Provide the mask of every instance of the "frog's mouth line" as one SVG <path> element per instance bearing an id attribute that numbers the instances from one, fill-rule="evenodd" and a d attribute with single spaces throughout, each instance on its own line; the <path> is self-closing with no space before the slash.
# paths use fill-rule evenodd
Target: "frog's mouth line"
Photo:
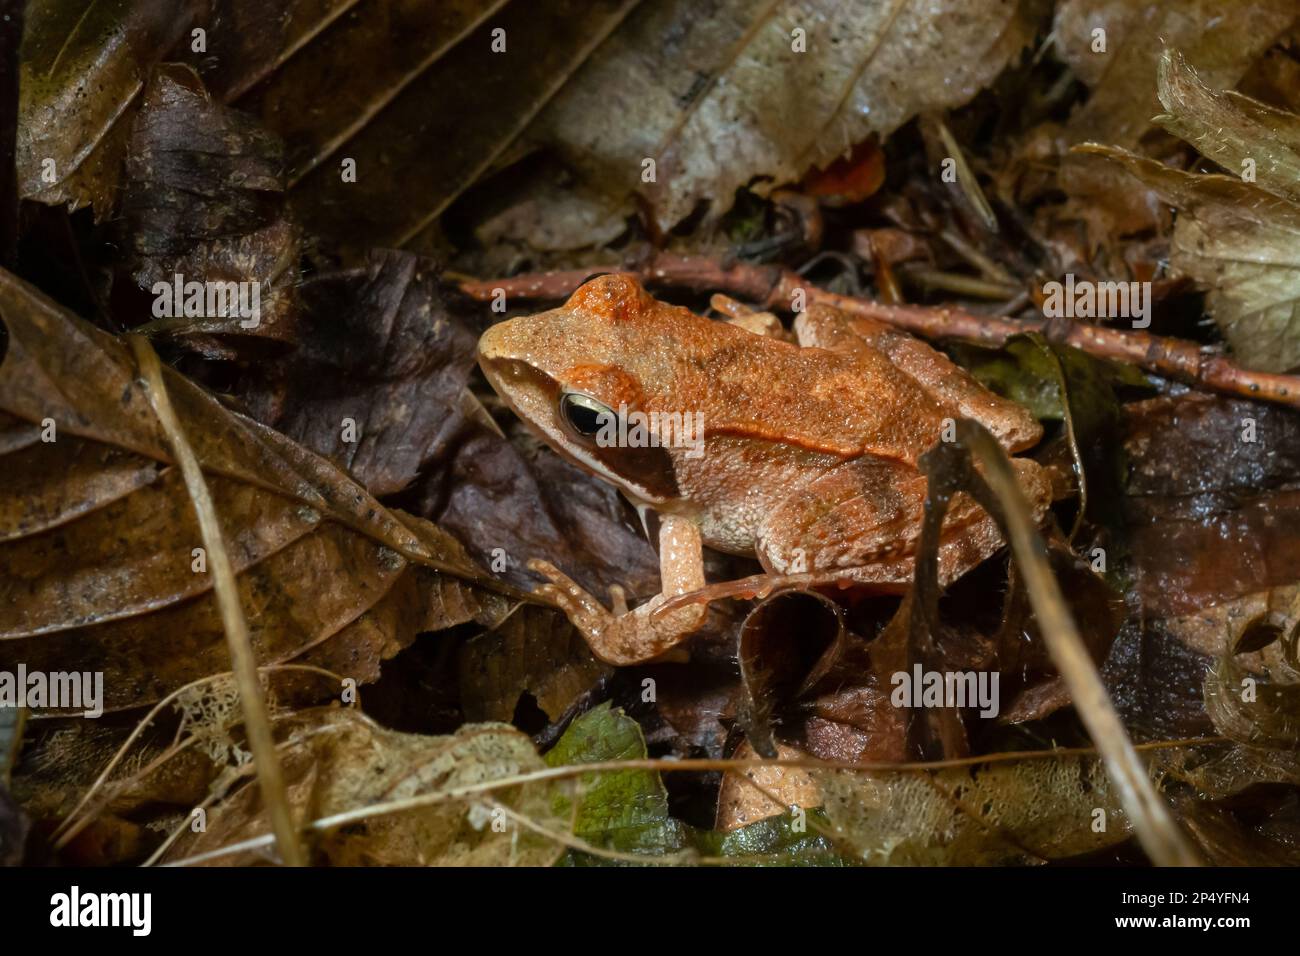
<path id="1" fill-rule="evenodd" d="M 568 462 L 595 474 L 621 491 L 637 507 L 663 507 L 679 494 L 671 459 L 664 449 L 597 448 L 591 440 L 578 435 L 559 423 L 558 402 L 563 389 L 557 381 L 524 361 L 507 359 L 486 360 L 480 357 L 480 366 L 489 383 L 509 409 L 523 422 L 528 429 Z M 636 481 L 614 468 L 613 463 L 621 460 L 635 472 L 652 476 L 649 482 Z"/>

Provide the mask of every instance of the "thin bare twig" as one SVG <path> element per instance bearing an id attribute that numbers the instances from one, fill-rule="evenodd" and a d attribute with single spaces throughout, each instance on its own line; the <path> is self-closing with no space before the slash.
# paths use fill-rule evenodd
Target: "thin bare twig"
<path id="1" fill-rule="evenodd" d="M 624 270 L 647 284 L 705 292 L 723 292 L 758 304 L 761 308 L 790 310 L 795 290 L 802 291 L 808 304 L 819 303 L 889 324 L 930 339 L 957 338 L 997 347 L 1019 333 L 1038 332 L 1052 342 L 1073 346 L 1092 355 L 1142 367 L 1154 374 L 1217 392 L 1300 408 L 1300 377 L 1245 369 L 1228 358 L 1190 341 L 1076 322 L 1063 318 L 1012 319 L 976 315 L 953 307 L 890 305 L 863 298 L 839 295 L 817 288 L 801 276 L 777 266 L 727 263 L 705 256 L 684 257 L 663 254 L 645 262 L 523 275 L 496 280 L 465 280 L 460 286 L 469 297 L 489 302 L 498 288 L 509 298 L 556 300 L 565 298 L 593 273 Z"/>
<path id="2" fill-rule="evenodd" d="M 984 467 L 984 479 L 977 478 L 971 493 L 986 511 L 998 518 L 993 496 L 1001 506 L 1000 524 L 1012 550 L 1047 649 L 1099 754 L 1138 838 L 1154 864 L 1168 866 L 1196 866 L 1201 862 L 1154 786 L 1114 708 L 1047 561 L 1045 547 L 1032 518 L 1032 513 L 1005 453 L 985 428 L 964 418 L 957 423 L 957 439 Z"/>
<path id="3" fill-rule="evenodd" d="M 247 623 L 241 604 L 235 575 L 224 541 L 216 511 L 198 460 L 173 409 L 158 356 L 146 338 L 134 335 L 128 337 L 139 367 L 151 405 L 167 437 L 173 456 L 181 471 L 199 523 L 201 537 L 212 569 L 214 593 L 230 652 L 233 673 L 243 713 L 245 729 L 263 799 L 268 812 L 281 860 L 289 866 L 306 865 L 306 854 L 298 838 L 271 729 Z"/>

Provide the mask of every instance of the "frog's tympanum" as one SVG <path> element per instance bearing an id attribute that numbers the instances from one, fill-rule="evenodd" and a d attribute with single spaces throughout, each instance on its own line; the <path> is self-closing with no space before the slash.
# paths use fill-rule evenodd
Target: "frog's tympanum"
<path id="1" fill-rule="evenodd" d="M 1010 453 L 1035 445 L 1042 429 L 1025 409 L 986 390 L 938 350 L 887 326 L 814 304 L 793 323 L 799 345 L 779 339 L 779 325 L 739 314 L 730 321 L 715 321 L 654 299 L 629 275 L 607 275 L 587 281 L 561 308 L 496 324 L 479 341 L 479 362 L 490 383 L 514 412 L 559 454 L 616 486 L 638 507 L 658 513 L 662 594 L 629 612 L 621 589 L 612 589 L 613 612 L 545 561 L 531 564 L 551 582 L 540 589 L 566 611 L 600 658 L 618 665 L 654 659 L 702 625 L 706 606 L 688 602 L 654 613 L 667 599 L 705 586 L 701 546 L 757 557 L 767 572 L 781 574 L 857 569 L 855 577 L 898 592 L 911 580 L 927 487 L 917 457 L 941 439 L 946 421 L 966 416 L 981 422 Z M 965 495 L 957 496 L 943 526 L 939 554 L 940 582 L 950 582 L 994 553 L 1002 543 L 994 521 Z M 1033 460 L 1013 459 L 1021 485 L 1039 517 L 1051 499 L 1047 475 Z"/>

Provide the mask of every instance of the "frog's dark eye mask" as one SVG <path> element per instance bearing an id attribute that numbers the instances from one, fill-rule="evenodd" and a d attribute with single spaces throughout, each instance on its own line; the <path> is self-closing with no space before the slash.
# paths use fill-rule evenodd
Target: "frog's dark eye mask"
<path id="1" fill-rule="evenodd" d="M 679 492 L 671 459 L 667 451 L 660 447 L 626 447 L 601 441 L 600 433 L 613 436 L 624 434 L 618 414 L 598 399 L 580 392 L 561 391 L 558 401 L 558 415 L 593 459 L 588 464 L 608 479 L 613 481 L 639 497 L 660 501 L 678 496 Z"/>
<path id="2" fill-rule="evenodd" d="M 589 395 L 564 386 L 537 368 L 516 360 L 503 360 L 484 368 L 490 383 L 512 409 L 555 450 L 573 462 L 594 472 L 622 490 L 635 501 L 657 506 L 680 496 L 674 466 L 668 450 L 662 447 L 627 447 L 605 444 L 598 440 L 602 428 L 608 421 L 611 435 L 623 434 L 617 415 L 608 405 Z"/>

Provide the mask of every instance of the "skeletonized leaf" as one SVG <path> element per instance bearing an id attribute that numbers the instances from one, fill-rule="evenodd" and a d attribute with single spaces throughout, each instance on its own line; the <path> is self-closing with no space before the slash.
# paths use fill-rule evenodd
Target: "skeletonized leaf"
<path id="1" fill-rule="evenodd" d="M 449 736 L 427 736 L 386 730 L 352 708 L 307 710 L 286 720 L 285 740 L 280 746 L 290 804 L 299 820 L 317 819 L 387 801 L 456 790 L 539 770 L 545 766 L 528 737 L 507 724 L 467 724 Z M 521 825 L 498 807 L 504 807 L 546 830 L 568 835 L 568 822 L 554 810 L 562 784 L 553 781 L 489 790 L 475 796 L 453 798 L 393 814 L 374 816 L 323 835 L 313 844 L 325 863 L 337 865 L 547 866 L 563 852 L 563 845 Z M 169 852 L 169 859 L 177 860 L 267 833 L 269 827 L 256 785 L 248 784 L 211 809 L 208 831 L 179 841 Z M 218 865 L 246 865 L 267 859 L 253 850 L 214 859 Z"/>
<path id="2" fill-rule="evenodd" d="M 9 333 L 0 377 L 0 660 L 47 671 L 84 670 L 104 672 L 104 705 L 111 709 L 146 703 L 200 676 L 229 669 L 228 654 L 191 502 L 125 345 L 55 305 L 8 273 L 0 273 L 0 317 Z M 388 511 L 343 473 L 272 430 L 233 413 L 181 375 L 164 369 L 171 400 L 206 475 L 234 567 L 259 663 L 281 662 L 303 655 L 363 682 L 377 677 L 378 663 L 423 631 L 504 613 L 505 601 L 477 587 L 492 580 L 469 560 L 458 543 L 432 523 Z"/>

